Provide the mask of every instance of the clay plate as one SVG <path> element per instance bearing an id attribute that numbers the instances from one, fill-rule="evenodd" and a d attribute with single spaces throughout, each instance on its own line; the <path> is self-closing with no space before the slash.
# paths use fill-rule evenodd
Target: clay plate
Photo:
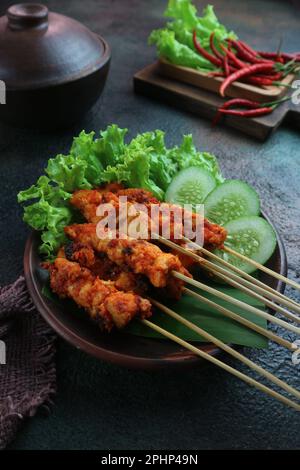
<path id="1" fill-rule="evenodd" d="M 38 253 L 38 247 L 40 240 L 38 232 L 33 232 L 29 237 L 26 244 L 24 256 L 24 269 L 26 282 L 36 308 L 52 328 L 64 339 L 76 347 L 102 360 L 108 361 L 131 368 L 152 369 L 167 367 L 175 367 L 192 366 L 203 361 L 178 345 L 169 341 L 143 337 L 117 332 L 109 334 L 102 333 L 87 317 L 72 314 L 70 306 L 65 302 L 54 302 L 42 294 L 42 289 L 45 282 L 45 271 L 40 268 L 41 259 Z M 267 266 L 276 272 L 286 275 L 287 271 L 286 253 L 280 237 L 277 232 L 277 247 Z M 211 344 L 196 343 L 201 349 L 215 356 L 221 353 L 220 349 Z M 281 292 L 285 289 L 283 284 L 266 276 L 261 276 L 261 280 Z M 274 226 L 266 216 L 264 216 L 270 223 Z"/>

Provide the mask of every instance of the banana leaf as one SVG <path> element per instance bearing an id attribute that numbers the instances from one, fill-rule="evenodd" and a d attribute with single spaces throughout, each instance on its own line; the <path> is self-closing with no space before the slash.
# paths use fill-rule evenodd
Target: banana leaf
<path id="1" fill-rule="evenodd" d="M 267 348 L 268 344 L 268 340 L 263 336 L 233 320 L 226 317 L 205 303 L 185 294 L 178 302 L 163 302 L 182 316 L 216 337 L 226 343 L 232 343 L 238 345 L 260 348 Z M 153 322 L 188 341 L 203 342 L 208 342 L 196 333 L 167 315 L 156 310 L 152 318 Z M 209 299 L 249 320 L 265 329 L 267 328 L 267 324 L 265 320 L 253 314 L 220 299 L 216 299 L 213 295 L 201 292 L 201 295 Z M 264 311 L 264 305 L 260 302 L 236 289 L 229 287 L 206 282 L 219 291 Z M 163 338 L 160 334 L 148 328 L 140 322 L 132 322 L 127 326 L 126 331 L 136 335 L 153 338 Z"/>

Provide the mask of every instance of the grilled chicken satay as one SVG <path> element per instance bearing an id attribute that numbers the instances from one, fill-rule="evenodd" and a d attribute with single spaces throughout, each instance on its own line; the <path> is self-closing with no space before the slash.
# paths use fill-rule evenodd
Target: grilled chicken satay
<path id="1" fill-rule="evenodd" d="M 125 239 L 113 239 L 109 238 L 110 232 L 107 231 L 107 238 L 103 239 L 97 236 L 96 228 L 96 224 L 77 224 L 65 227 L 65 233 L 71 240 L 92 246 L 95 251 L 100 252 L 104 252 L 110 260 L 120 266 L 128 266 L 134 273 L 146 275 L 154 287 L 162 288 L 167 286 L 169 282 L 174 283 L 172 276 L 172 271 L 178 271 L 190 277 L 189 273 L 182 265 L 178 257 L 170 253 L 165 253 L 157 246 L 143 240 L 129 238 Z M 178 286 L 183 285 L 179 281 Z"/>
<path id="2" fill-rule="evenodd" d="M 97 190 L 81 190 L 74 192 L 70 201 L 72 205 L 81 211 L 87 221 L 93 223 L 99 222 L 103 216 L 97 215 L 97 208 L 102 204 L 111 204 L 116 210 L 118 217 L 120 205 L 119 196 L 127 196 L 127 214 L 131 206 L 136 203 L 140 203 L 145 205 L 148 211 L 148 217 L 151 216 L 150 208 L 152 204 L 159 204 L 161 208 L 170 209 L 170 218 L 162 213 L 159 214 L 159 225 L 158 229 L 159 233 L 166 233 L 163 228 L 170 225 L 170 239 L 178 243 L 182 244 L 182 240 L 178 240 L 175 236 L 177 227 L 180 234 L 180 228 L 184 226 L 182 218 L 182 208 L 173 204 L 161 203 L 147 191 L 139 189 L 123 189 L 113 192 L 95 189 Z M 204 247 L 210 250 L 222 247 L 227 235 L 226 229 L 216 224 L 209 222 L 205 217 L 203 221 L 204 229 L 203 237 L 204 239 Z M 199 221 L 199 214 L 191 213 L 192 221 L 192 227 L 194 231 L 196 226 Z M 127 215 L 127 221 L 129 224 L 138 214 Z M 148 225 L 150 230 L 150 222 Z M 178 226 L 178 219 L 180 221 Z"/>
<path id="3" fill-rule="evenodd" d="M 91 318 L 98 323 L 101 329 L 108 331 L 112 330 L 114 326 L 120 329 L 126 326 L 134 317 L 147 318 L 151 317 L 151 305 L 149 301 L 132 292 L 123 292 L 117 289 L 114 282 L 100 280 L 100 278 L 91 273 L 89 269 L 81 267 L 78 263 L 71 262 L 64 258 L 56 258 L 53 264 L 49 264 L 48 267 L 50 274 L 50 284 L 53 291 L 62 298 L 70 298 L 86 310 Z"/>
<path id="4" fill-rule="evenodd" d="M 65 247 L 61 248 L 57 256 L 64 257 L 71 261 L 78 262 L 81 266 L 86 267 L 95 275 L 99 277 L 103 280 L 110 280 L 114 281 L 116 288 L 125 291 L 131 291 L 143 296 L 148 295 L 164 299 L 169 298 L 173 300 L 179 300 L 182 293 L 182 284 L 177 279 L 173 278 L 168 280 L 168 285 L 164 288 L 154 289 L 144 275 L 134 273 L 126 266 L 120 266 L 113 262 L 103 253 L 96 253 L 92 247 L 88 245 L 84 245 L 80 243 L 70 242 Z"/>
<path id="5" fill-rule="evenodd" d="M 121 196 L 126 196 L 129 203 L 150 204 L 160 204 L 160 201 L 156 198 L 155 198 L 151 192 L 143 189 L 137 188 L 126 188 L 128 189 L 121 188 L 123 189 L 118 189 L 115 193 L 118 197 Z"/>
<path id="6" fill-rule="evenodd" d="M 117 289 L 125 291 L 131 291 L 143 296 L 149 291 L 149 284 L 144 276 L 134 273 L 126 267 L 121 267 L 109 259 L 105 253 L 96 253 L 91 246 L 82 244 L 82 243 L 71 242 L 59 251 L 58 256 L 64 257 L 70 261 L 77 262 L 80 266 L 88 268 L 94 275 L 105 281 L 109 280 L 113 281 Z"/>
<path id="7" fill-rule="evenodd" d="M 153 196 L 151 192 L 147 190 L 139 188 L 126 188 L 120 183 L 109 183 L 96 189 L 99 193 L 103 194 L 108 192 L 116 194 L 118 196 L 126 196 L 129 203 L 130 202 L 143 203 L 147 203 L 160 204 L 159 200 Z"/>
<path id="8" fill-rule="evenodd" d="M 130 188 L 128 189 L 120 189 L 114 192 L 116 196 L 126 196 L 129 203 L 139 203 L 147 205 L 148 207 L 152 204 L 160 204 L 173 210 L 170 212 L 171 218 L 171 224 L 174 223 L 176 216 L 176 212 L 178 215 L 178 221 L 182 216 L 182 208 L 174 204 L 162 203 L 155 198 L 150 191 L 137 188 Z M 210 222 L 204 218 L 204 246 L 208 249 L 214 249 L 222 246 L 226 238 L 227 234 L 226 230 L 222 227 L 216 224 Z M 194 224 L 195 224 L 199 215 L 193 212 L 192 216 Z M 163 215 L 160 219 L 160 229 L 164 222 Z M 171 227 L 171 239 L 174 238 L 174 231 Z M 165 222 L 169 223 L 168 218 Z"/>
<path id="9" fill-rule="evenodd" d="M 124 185 L 122 183 L 118 183 L 114 182 L 112 183 L 108 183 L 98 188 L 98 191 L 103 193 L 105 192 L 109 192 L 116 193 L 119 191 L 124 189 Z"/>

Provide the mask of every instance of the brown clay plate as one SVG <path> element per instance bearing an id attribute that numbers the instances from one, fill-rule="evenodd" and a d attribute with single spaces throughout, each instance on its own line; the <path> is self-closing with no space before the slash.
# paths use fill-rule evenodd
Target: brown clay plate
<path id="1" fill-rule="evenodd" d="M 25 277 L 30 294 L 37 309 L 52 328 L 64 339 L 76 347 L 100 359 L 128 367 L 147 369 L 156 369 L 166 367 L 177 367 L 190 366 L 203 362 L 202 360 L 178 345 L 169 341 L 132 335 L 116 332 L 109 334 L 102 333 L 86 316 L 72 315 L 71 308 L 67 307 L 65 303 L 54 302 L 43 295 L 42 291 L 45 280 L 45 271 L 40 268 L 41 259 L 38 253 L 38 247 L 40 240 L 38 232 L 33 232 L 29 237 L 26 244 L 24 256 L 24 267 Z M 276 272 L 286 275 L 287 271 L 286 253 L 281 239 L 277 231 L 277 247 L 267 266 Z M 261 280 L 279 291 L 283 292 L 284 288 L 283 284 L 267 276 L 261 276 Z M 211 344 L 196 343 L 198 347 L 212 355 L 217 355 L 221 353 L 220 349 Z M 263 216 L 273 225 L 268 218 Z"/>

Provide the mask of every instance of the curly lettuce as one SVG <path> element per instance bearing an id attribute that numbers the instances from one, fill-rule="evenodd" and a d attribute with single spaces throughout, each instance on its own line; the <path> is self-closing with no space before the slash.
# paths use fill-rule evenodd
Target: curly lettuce
<path id="1" fill-rule="evenodd" d="M 64 227 L 73 221 L 73 212 L 68 202 L 71 196 L 70 192 L 64 191 L 62 183 L 54 184 L 47 176 L 43 175 L 38 179 L 37 183 L 26 190 L 22 191 L 18 194 L 18 202 L 23 203 L 28 201 L 35 200 L 33 203 L 24 207 L 24 211 L 23 220 L 34 229 L 42 232 L 41 238 L 42 242 L 40 248 L 40 252 L 48 258 L 59 249 L 65 240 Z"/>
<path id="2" fill-rule="evenodd" d="M 176 39 L 175 32 L 167 29 L 153 31 L 149 37 L 149 44 L 156 44 L 160 56 L 166 59 L 173 64 L 193 68 L 200 70 L 206 69 L 207 70 L 213 70 L 215 66 L 191 49 L 188 45 L 183 44 Z"/>
<path id="3" fill-rule="evenodd" d="M 167 188 L 176 174 L 181 170 L 190 166 L 199 166 L 205 168 L 213 175 L 217 182 L 223 181 L 216 158 L 207 152 L 200 152 L 196 149 L 191 135 L 184 136 L 181 145 L 170 148 L 165 145 L 165 133 L 160 130 L 139 134 L 129 142 L 125 143 L 126 129 L 122 129 L 115 125 L 110 125 L 96 137 L 95 132 L 87 133 L 83 131 L 75 138 L 67 155 L 60 154 L 49 160 L 45 169 L 45 174 L 41 176 L 34 185 L 18 194 L 18 201 L 24 205 L 24 221 L 34 229 L 41 232 L 41 241 L 40 252 L 50 259 L 66 240 L 64 233 L 65 226 L 78 220 L 79 216 L 69 203 L 73 191 L 80 189 L 90 189 L 108 182 L 121 182 L 128 187 L 139 187 L 151 191 L 158 199 L 163 200 Z"/>
<path id="4" fill-rule="evenodd" d="M 173 64 L 189 67 L 205 71 L 212 70 L 216 68 L 213 64 L 201 56 L 195 49 L 193 42 L 193 31 L 195 30 L 202 46 L 210 52 L 209 39 L 212 32 L 214 32 L 217 43 L 224 41 L 228 38 L 236 38 L 236 36 L 232 31 L 228 31 L 225 26 L 221 24 L 216 16 L 212 5 L 207 5 L 204 9 L 201 17 L 197 15 L 197 10 L 190 0 L 170 0 L 164 15 L 165 16 L 173 19 L 169 21 L 164 28 L 152 31 L 149 37 L 149 45 L 156 44 L 158 55 L 166 59 Z"/>
<path id="5" fill-rule="evenodd" d="M 221 174 L 219 166 L 217 160 L 215 156 L 207 152 L 198 152 L 194 144 L 192 135 L 190 134 L 188 135 L 184 135 L 181 145 L 179 147 L 175 147 L 171 150 L 169 155 L 172 160 L 176 163 L 177 172 L 181 170 L 185 169 L 189 167 L 200 167 L 208 171 L 215 179 L 218 184 L 219 184 L 225 181 Z"/>

